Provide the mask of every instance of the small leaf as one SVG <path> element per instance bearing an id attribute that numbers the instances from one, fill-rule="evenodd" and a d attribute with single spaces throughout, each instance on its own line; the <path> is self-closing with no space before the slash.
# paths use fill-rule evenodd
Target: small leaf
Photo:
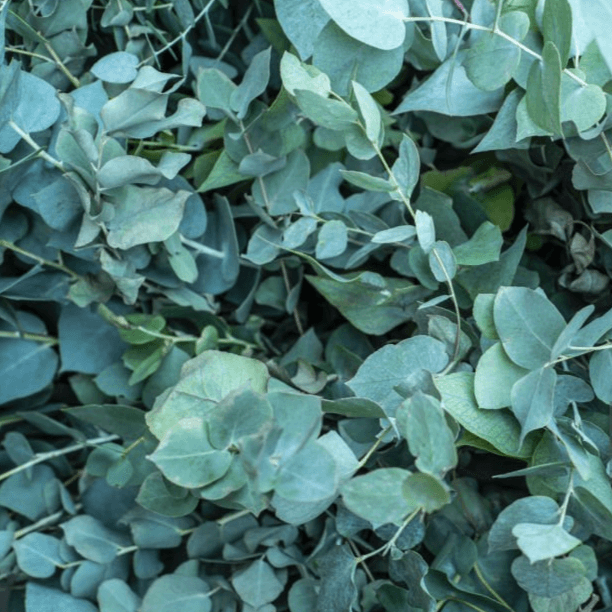
<path id="1" fill-rule="evenodd" d="M 272 47 L 268 48 L 258 53 L 252 58 L 241 83 L 232 93 L 230 97 L 230 107 L 237 113 L 237 117 L 240 121 L 246 117 L 250 103 L 266 90 L 270 76 L 270 60 Z"/>
<path id="2" fill-rule="evenodd" d="M 61 525 L 64 532 L 67 543 L 76 549 L 78 553 L 87 559 L 102 564 L 110 563 L 117 555 L 120 549 L 130 543 L 128 538 L 123 534 L 110 529 L 97 519 L 88 515 L 79 515 L 69 520 Z"/>
<path id="3" fill-rule="evenodd" d="M 532 564 L 536 562 L 567 554 L 576 547 L 581 544 L 581 540 L 569 534 L 560 524 L 544 525 L 536 523 L 519 523 L 513 527 L 512 531 L 513 535 L 517 537 L 517 545 L 526 556 Z"/>
<path id="4" fill-rule="evenodd" d="M 593 353 L 589 361 L 589 372 L 591 380 L 591 384 L 596 395 L 600 400 L 608 404 L 612 402 L 612 386 L 610 383 L 612 379 L 612 350 L 601 350 Z"/>
<path id="5" fill-rule="evenodd" d="M 474 385 L 474 391 L 479 407 L 487 409 L 499 409 L 511 406 L 511 393 L 514 384 L 529 373 L 527 369 L 519 367 L 509 359 L 500 342 L 497 342 L 484 352 L 477 364 Z"/>
<path id="6" fill-rule="evenodd" d="M 141 612 L 172 612 L 177 609 L 183 612 L 209 612 L 213 609 L 209 594 L 209 585 L 197 576 L 187 576 L 176 574 L 167 574 L 155 580 L 148 589 L 142 601 Z"/>
<path id="7" fill-rule="evenodd" d="M 533 63 L 529 73 L 526 94 L 526 102 L 529 115 L 535 124 L 546 131 L 556 134 L 561 134 L 561 61 L 559 52 L 554 43 L 547 41 L 544 45 L 541 62 L 537 61 Z"/>
<path id="8" fill-rule="evenodd" d="M 369 140 L 374 143 L 378 143 L 382 135 L 382 119 L 380 111 L 374 99 L 362 85 L 356 81 L 352 81 L 352 87 L 361 115 L 365 121 L 366 135 Z"/>
<path id="9" fill-rule="evenodd" d="M 36 612 L 48 610 L 60 610 L 63 612 L 98 612 L 98 609 L 89 601 L 75 597 L 58 589 L 48 587 L 33 581 L 27 581 L 25 585 L 25 612 Z"/>
<path id="10" fill-rule="evenodd" d="M 301 63 L 297 57 L 286 51 L 281 60 L 280 68 L 283 85 L 288 92 L 293 95 L 296 89 L 310 91 L 322 97 L 326 98 L 331 91 L 331 86 L 329 77 L 314 66 Z"/>
<path id="11" fill-rule="evenodd" d="M 137 76 L 138 57 L 131 53 L 119 51 L 107 55 L 98 60 L 91 68 L 90 70 L 93 75 L 105 82 L 122 84 L 132 82 Z"/>
<path id="12" fill-rule="evenodd" d="M 457 262 L 457 264 L 475 266 L 499 260 L 500 253 L 503 242 L 502 234 L 498 226 L 486 221 L 480 225 L 469 241 L 458 246 L 453 249 Z"/>
<path id="13" fill-rule="evenodd" d="M 376 526 L 391 523 L 399 525 L 414 507 L 403 495 L 402 485 L 411 472 L 398 468 L 380 468 L 363 475 L 354 477 L 342 487 L 343 500 L 348 509 L 355 514 L 370 521 Z M 380 499 L 385 499 L 385 503 L 381 504 Z"/>
<path id="14" fill-rule="evenodd" d="M 398 184 L 403 197 L 410 198 L 414 188 L 418 182 L 420 170 L 420 158 L 418 150 L 413 140 L 404 134 L 399 146 L 399 155 L 392 167 L 392 173 Z"/>
<path id="15" fill-rule="evenodd" d="M 441 476 L 456 464 L 457 458 L 453 434 L 446 422 L 442 408 L 438 400 L 417 390 L 413 396 L 401 404 L 396 413 L 398 427 L 402 435 L 407 441 L 410 452 L 416 459 L 415 464 L 420 471 L 435 475 Z"/>
<path id="16" fill-rule="evenodd" d="M 371 242 L 379 244 L 387 244 L 408 241 L 415 237 L 416 233 L 415 227 L 410 225 L 402 225 L 379 231 L 372 237 Z"/>
<path id="17" fill-rule="evenodd" d="M 188 417 L 179 420 L 166 434 L 153 454 L 148 457 L 162 472 L 167 479 L 180 486 L 188 488 L 195 488 L 207 485 L 223 476 L 227 471 L 232 460 L 232 455 L 228 451 L 215 449 L 210 443 L 208 438 L 207 427 L 203 419 L 196 417 Z"/>
<path id="18" fill-rule="evenodd" d="M 449 490 L 442 481 L 429 474 L 421 473 L 410 474 L 403 482 L 402 487 L 402 493 L 412 510 L 413 509 L 421 508 L 426 512 L 430 513 L 447 505 L 451 499 Z"/>
<path id="19" fill-rule="evenodd" d="M 449 282 L 456 275 L 457 269 L 457 262 L 454 254 L 449 244 L 444 241 L 436 241 L 429 253 L 429 265 L 432 273 L 438 282 Z"/>
<path id="20" fill-rule="evenodd" d="M 549 367 L 534 370 L 516 382 L 512 388 L 511 395 L 512 411 L 521 424 L 521 443 L 529 432 L 546 426 L 554 416 L 554 392 L 557 376 L 555 370 Z"/>
<path id="21" fill-rule="evenodd" d="M 279 581 L 274 571 L 268 563 L 262 559 L 258 559 L 249 565 L 247 569 L 233 576 L 231 582 L 242 601 L 257 609 L 274 601 L 284 589 L 283 583 Z"/>
<path id="22" fill-rule="evenodd" d="M 373 176 L 363 172 L 355 171 L 341 170 L 341 173 L 344 179 L 356 186 L 370 191 L 381 192 L 388 192 L 393 191 L 394 187 L 387 179 Z"/>
<path id="23" fill-rule="evenodd" d="M 101 583 L 98 589 L 97 596 L 98 604 L 100 607 L 100 612 L 136 612 L 140 604 L 140 599 L 124 581 L 117 578 L 112 578 Z"/>
<path id="24" fill-rule="evenodd" d="M 415 220 L 416 232 L 419 244 L 425 253 L 429 253 L 433 247 L 436 240 L 434 223 L 432 216 L 426 212 L 421 210 L 417 210 Z"/>
<path id="25" fill-rule="evenodd" d="M 531 565 L 526 556 L 519 556 L 513 562 L 511 568 L 512 574 L 521 588 L 531 594 L 549 598 L 555 597 L 573 589 L 585 577 L 585 566 L 577 559 L 573 558 L 555 559 L 551 561 L 540 561 Z"/>
<path id="26" fill-rule="evenodd" d="M 48 535 L 34 532 L 29 534 L 13 543 L 13 547 L 19 568 L 29 576 L 36 578 L 49 578 L 54 574 L 58 566 L 61 566 L 64 562 L 60 554 L 60 540 Z"/>
<path id="27" fill-rule="evenodd" d="M 346 225 L 341 220 L 332 220 L 324 223 L 319 231 L 315 253 L 316 259 L 322 259 L 331 258 L 340 255 L 346 250 L 348 242 L 348 233 Z"/>

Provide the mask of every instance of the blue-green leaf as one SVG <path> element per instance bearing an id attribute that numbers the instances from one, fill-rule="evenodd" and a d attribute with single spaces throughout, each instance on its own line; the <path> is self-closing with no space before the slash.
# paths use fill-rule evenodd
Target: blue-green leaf
<path id="1" fill-rule="evenodd" d="M 258 560 L 250 564 L 246 570 L 236 574 L 232 578 L 232 584 L 242 601 L 256 609 L 275 600 L 283 590 L 284 586 L 270 565 L 262 559 Z"/>
<path id="2" fill-rule="evenodd" d="M 173 612 L 177 610 L 184 612 L 210 612 L 212 608 L 212 603 L 208 594 L 210 589 L 207 583 L 197 576 L 184 576 L 176 573 L 165 575 L 155 580 L 146 593 L 143 599 L 141 608 L 141 612 Z"/>
<path id="3" fill-rule="evenodd" d="M 58 566 L 62 565 L 64 561 L 60 554 L 60 540 L 51 536 L 41 533 L 34 532 L 28 534 L 24 537 L 14 542 L 13 547 L 16 554 L 17 562 L 21 570 L 29 576 L 36 578 L 48 578 L 54 574 Z"/>

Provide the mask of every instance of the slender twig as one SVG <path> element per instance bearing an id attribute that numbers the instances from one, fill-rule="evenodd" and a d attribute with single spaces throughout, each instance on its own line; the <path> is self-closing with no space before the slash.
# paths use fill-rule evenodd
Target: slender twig
<path id="1" fill-rule="evenodd" d="M 51 261 L 23 249 L 4 239 L 0 239 L 0 248 L 5 248 L 20 254 L 21 255 L 34 260 L 43 265 L 57 269 L 67 274 L 76 280 L 81 278 L 78 274 L 62 264 Z"/>
<path id="2" fill-rule="evenodd" d="M 25 470 L 34 465 L 74 452 L 81 450 L 87 447 L 102 444 L 116 440 L 120 438 L 118 435 L 112 434 L 88 440 L 57 450 L 35 455 L 32 459 L 0 475 L 0 481 L 4 480 L 13 475 Z"/>
<path id="3" fill-rule="evenodd" d="M 43 343 L 50 345 L 54 345 L 58 343 L 58 339 L 53 337 L 42 334 L 37 334 L 28 332 L 12 331 L 0 331 L 0 338 L 15 339 L 21 339 L 30 340 Z"/>
<path id="4" fill-rule="evenodd" d="M 50 163 L 58 169 L 62 171 L 66 171 L 66 168 L 62 162 L 54 158 L 50 155 L 32 139 L 28 133 L 23 131 L 11 118 L 7 123 L 22 139 L 36 151 L 37 155 L 44 159 L 46 161 Z"/>
<path id="5" fill-rule="evenodd" d="M 500 604 L 501 605 L 510 612 L 514 612 L 514 610 L 495 590 L 488 582 L 484 576 L 480 568 L 476 562 L 474 568 L 476 575 L 483 585 Z"/>
<path id="6" fill-rule="evenodd" d="M 195 27 L 199 20 L 207 14 L 210 9 L 217 0 L 209 0 L 209 1 L 200 12 L 195 17 L 192 23 L 179 35 L 175 38 L 156 51 L 153 52 L 153 55 L 140 62 L 139 67 L 145 65 L 150 59 L 156 59 L 161 54 L 172 47 L 176 43 L 185 38 L 188 33 Z"/>

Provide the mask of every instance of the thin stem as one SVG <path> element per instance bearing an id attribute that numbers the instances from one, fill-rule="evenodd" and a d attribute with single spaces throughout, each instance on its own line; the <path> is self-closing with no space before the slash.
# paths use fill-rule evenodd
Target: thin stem
<path id="1" fill-rule="evenodd" d="M 69 275 L 76 280 L 80 279 L 80 276 L 76 273 L 62 264 L 51 261 L 25 250 L 4 239 L 0 239 L 0 248 L 6 248 L 34 260 L 43 265 L 57 269 Z"/>
<path id="2" fill-rule="evenodd" d="M 499 23 L 501 18 L 501 14 L 503 5 L 503 0 L 497 0 L 496 14 L 495 18 L 494 27 L 494 31 L 497 31 L 499 28 Z"/>
<path id="3" fill-rule="evenodd" d="M 79 79 L 72 74 L 64 64 L 48 41 L 45 42 L 45 47 L 59 68 L 70 81 L 75 88 L 80 88 L 80 83 Z"/>
<path id="4" fill-rule="evenodd" d="M 182 243 L 192 248 L 200 253 L 219 259 L 225 259 L 226 255 L 223 251 L 217 250 L 187 238 L 181 235 L 180 239 Z"/>
<path id="5" fill-rule="evenodd" d="M 250 510 L 244 509 L 225 516 L 217 520 L 216 523 L 221 527 L 235 520 L 244 516 L 251 514 Z"/>
<path id="6" fill-rule="evenodd" d="M 102 444 L 119 439 L 120 436 L 113 434 L 84 441 L 65 448 L 45 453 L 37 454 L 29 461 L 14 468 L 0 475 L 0 482 L 11 476 L 27 469 L 32 466 L 82 449 L 91 446 Z"/>
<path id="7" fill-rule="evenodd" d="M 558 525 L 562 527 L 564 522 L 568 507 L 573 491 L 573 475 L 574 471 L 572 468 L 570 476 L 567 490 L 563 501 L 560 507 L 559 513 L 560 517 L 558 523 Z"/>
<path id="8" fill-rule="evenodd" d="M 22 139 L 36 151 L 37 155 L 53 165 L 55 167 L 63 172 L 67 171 L 64 164 L 50 155 L 31 138 L 29 134 L 24 132 L 11 118 L 7 123 Z"/>
<path id="9" fill-rule="evenodd" d="M 383 442 L 383 439 L 386 434 L 393 429 L 393 425 L 389 425 L 382 431 L 379 437 L 376 441 L 360 461 L 355 471 L 357 471 L 363 467 L 378 448 Z"/>
<path id="10" fill-rule="evenodd" d="M 229 49 L 231 45 L 235 39 L 238 33 L 245 25 L 249 17 L 253 7 L 251 4 L 248 8 L 238 24 L 234 29 L 228 40 L 219 54 L 216 59 L 214 65 L 218 65 L 218 64 L 222 59 Z"/>
<path id="11" fill-rule="evenodd" d="M 54 345 L 58 344 L 58 339 L 53 337 L 42 334 L 38 334 L 27 332 L 13 331 L 15 332 L 7 331 L 0 331 L 0 338 L 21 339 L 30 340 L 43 343 L 50 345 Z"/>
<path id="12" fill-rule="evenodd" d="M 60 510 L 50 515 L 45 517 L 34 523 L 15 532 L 13 536 L 15 540 L 20 538 L 34 531 L 52 524 L 63 517 L 65 513 L 65 510 Z M 82 504 L 75 504 L 75 510 L 77 511 L 82 508 Z"/>
<path id="13" fill-rule="evenodd" d="M 404 18 L 404 22 L 414 22 L 412 23 L 422 22 L 426 23 L 431 22 L 439 22 L 448 23 L 465 26 L 471 29 L 487 32 L 500 36 L 526 53 L 541 61 L 543 60 L 542 56 L 528 47 L 524 45 L 498 28 L 491 28 L 471 23 L 456 19 L 437 16 L 432 16 L 428 17 L 410 17 Z M 563 69 L 562 71 L 583 87 L 588 86 L 585 81 L 567 69 Z"/>
<path id="14" fill-rule="evenodd" d="M 514 612 L 514 610 L 495 590 L 487 581 L 477 563 L 474 563 L 474 570 L 476 575 L 483 585 L 500 604 L 510 612 Z"/>
<path id="15" fill-rule="evenodd" d="M 150 59 L 157 59 L 158 56 L 173 46 L 179 41 L 185 38 L 191 29 L 193 29 L 198 22 L 210 9 L 217 0 L 209 0 L 209 1 L 200 12 L 195 17 L 192 23 L 178 36 L 153 53 L 154 54 L 141 62 L 140 61 L 139 67 L 145 65 Z"/>
<path id="16" fill-rule="evenodd" d="M 283 279 L 287 293 L 288 294 L 290 293 L 291 289 L 290 283 L 286 267 L 284 260 L 281 260 L 280 263 Z M 294 307 L 292 313 L 298 329 L 300 336 L 304 336 L 304 331 L 299 315 L 297 311 L 297 307 Z"/>

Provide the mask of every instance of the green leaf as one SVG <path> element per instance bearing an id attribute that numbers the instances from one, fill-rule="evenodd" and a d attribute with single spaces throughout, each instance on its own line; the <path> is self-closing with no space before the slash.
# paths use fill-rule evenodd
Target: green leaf
<path id="1" fill-rule="evenodd" d="M 89 560 L 102 564 L 110 563 L 117 555 L 121 549 L 131 543 L 126 535 L 110 529 L 101 522 L 92 516 L 83 514 L 70 519 L 61 525 L 67 543 L 76 549 L 79 554 Z"/>
<path id="2" fill-rule="evenodd" d="M 275 491 L 285 499 L 298 502 L 306 502 L 322 500 L 334 495 L 338 484 L 338 470 L 333 456 L 320 444 L 313 442 L 308 444 L 301 450 L 294 455 L 285 463 L 281 465 L 279 476 L 275 486 Z"/>
<path id="3" fill-rule="evenodd" d="M 155 452 L 148 457 L 161 471 L 168 480 L 177 485 L 188 488 L 194 488 L 204 486 L 222 477 L 227 471 L 232 460 L 232 454 L 225 450 L 217 450 L 209 442 L 207 423 L 201 418 L 195 416 L 180 419 L 166 434 L 161 440 Z"/>
<path id="4" fill-rule="evenodd" d="M 357 122 L 358 116 L 357 112 L 350 106 L 342 100 L 329 99 L 311 91 L 307 90 L 295 90 L 295 96 L 298 105 L 307 117 L 315 123 L 323 127 L 333 130 L 344 130 L 349 128 L 353 124 Z"/>
<path id="5" fill-rule="evenodd" d="M 234 588 L 242 601 L 256 609 L 275 600 L 284 589 L 284 584 L 280 581 L 272 568 L 267 562 L 260 558 L 252 563 L 244 570 L 234 575 L 231 581 Z"/>
<path id="6" fill-rule="evenodd" d="M 137 74 L 138 57 L 134 54 L 120 51 L 106 55 L 97 61 L 90 70 L 93 75 L 105 82 L 122 84 L 131 82 L 136 78 Z"/>
<path id="7" fill-rule="evenodd" d="M 187 515 L 194 511 L 199 503 L 198 498 L 188 492 L 183 490 L 184 495 L 182 497 L 177 495 L 173 485 L 166 482 L 160 472 L 153 472 L 146 477 L 139 490 L 136 500 L 141 506 L 153 512 L 166 516 L 175 517 L 179 517 Z"/>
<path id="8" fill-rule="evenodd" d="M 480 225 L 469 241 L 458 246 L 453 249 L 458 265 L 464 265 L 475 266 L 499 260 L 501 248 L 503 244 L 503 240 L 501 232 L 498 226 L 493 224 L 486 220 L 484 223 Z"/>
<path id="9" fill-rule="evenodd" d="M 589 373 L 591 380 L 591 384 L 596 395 L 600 400 L 606 403 L 612 402 L 612 389 L 610 383 L 612 376 L 612 350 L 602 350 L 593 353 L 589 361 Z"/>
<path id="10" fill-rule="evenodd" d="M 572 11 L 570 3 L 566 0 L 547 0 L 545 4 L 542 19 L 542 31 L 545 43 L 551 41 L 559 51 L 561 67 L 565 67 L 570 56 L 570 52 L 572 44 Z"/>
<path id="11" fill-rule="evenodd" d="M 341 170 L 341 174 L 346 181 L 356 186 L 366 190 L 378 192 L 388 192 L 393 191 L 394 187 L 387 179 L 376 177 L 366 173 L 357 171 Z"/>
<path id="12" fill-rule="evenodd" d="M 302 63 L 296 56 L 286 51 L 281 59 L 280 68 L 282 81 L 285 88 L 291 95 L 295 95 L 295 90 L 301 90 L 310 91 L 322 97 L 326 98 L 331 91 L 331 85 L 328 75 L 322 72 L 314 66 Z"/>
<path id="13" fill-rule="evenodd" d="M 166 323 L 165 318 L 160 315 L 151 315 L 139 313 L 134 313 L 125 317 L 127 321 L 134 327 L 129 329 L 121 328 L 118 330 L 121 338 L 126 342 L 133 344 L 145 344 L 155 339 L 155 334 L 160 333 L 164 328 Z M 150 331 L 154 333 L 152 334 L 146 333 Z"/>
<path id="14" fill-rule="evenodd" d="M 120 359 L 126 347 L 125 343 L 120 338 L 117 329 L 108 323 L 100 316 L 87 308 L 80 308 L 73 304 L 68 304 L 62 307 L 58 325 L 62 371 L 73 371 L 91 374 L 97 374 Z"/>
<path id="15" fill-rule="evenodd" d="M 332 220 L 324 223 L 319 230 L 315 252 L 316 259 L 323 259 L 335 257 L 342 254 L 346 250 L 348 243 L 348 231 L 346 226 L 341 220 Z"/>
<path id="16" fill-rule="evenodd" d="M 183 417 L 203 417 L 221 400 L 233 391 L 249 384 L 254 392 L 261 393 L 266 392 L 269 375 L 267 368 L 261 361 L 225 352 L 210 350 L 202 353 L 184 364 L 181 370 L 181 380 L 157 399 L 152 410 L 146 414 L 146 422 L 153 434 L 160 440 Z M 204 371 L 208 372 L 206 376 L 201 375 Z"/>
<path id="17" fill-rule="evenodd" d="M 210 590 L 209 585 L 197 576 L 183 576 L 175 573 L 165 575 L 155 580 L 148 589 L 142 601 L 141 612 L 173 612 L 179 609 L 183 612 L 210 612 L 212 608 L 212 603 L 208 594 Z"/>
<path id="18" fill-rule="evenodd" d="M 516 365 L 509 359 L 500 342 L 497 342 L 484 352 L 478 362 L 474 382 L 474 393 L 479 407 L 487 409 L 497 409 L 509 407 L 511 403 L 511 391 L 515 383 L 529 373 L 529 370 Z"/>
<path id="19" fill-rule="evenodd" d="M 402 485 L 411 472 L 400 468 L 380 468 L 363 475 L 354 477 L 343 486 L 341 490 L 344 503 L 351 512 L 373 523 L 374 527 L 389 523 L 399 525 L 415 506 L 404 497 Z M 385 500 L 384 504 L 379 503 L 381 499 Z"/>
<path id="20" fill-rule="evenodd" d="M 488 293 L 481 293 L 475 297 L 473 308 L 473 315 L 476 322 L 483 335 L 487 338 L 493 340 L 498 338 L 497 332 L 495 328 L 493 311 L 494 313 L 494 305 L 495 295 Z"/>
<path id="21" fill-rule="evenodd" d="M 312 55 L 316 38 L 329 20 L 329 16 L 322 7 L 318 0 L 275 0 L 274 5 L 277 18 L 284 32 L 297 50 L 302 60 L 306 60 Z"/>
<path id="22" fill-rule="evenodd" d="M 588 84 L 584 86 L 564 74 L 561 83 L 561 122 L 572 121 L 580 133 L 597 124 L 603 116 L 606 110 L 606 96 L 600 86 L 593 84 Z"/>
<path id="23" fill-rule="evenodd" d="M 415 221 L 416 233 L 419 244 L 424 252 L 427 254 L 431 251 L 436 241 L 435 228 L 432 216 L 426 212 L 421 210 L 416 211 Z"/>
<path id="24" fill-rule="evenodd" d="M 396 389 L 406 393 L 413 393 L 423 387 L 428 381 L 427 374 L 440 372 L 448 362 L 448 357 L 443 343 L 428 336 L 417 335 L 393 345 L 387 345 L 373 353 L 363 362 L 356 374 L 347 384 L 357 396 L 370 399 L 378 403 L 388 416 L 393 416 L 404 399 Z"/>
<path id="25" fill-rule="evenodd" d="M 231 96 L 237 87 L 224 73 L 217 69 L 211 68 L 199 70 L 197 82 L 197 94 L 200 101 L 208 107 L 222 110 L 230 114 L 232 113 L 230 102 Z"/>
<path id="26" fill-rule="evenodd" d="M 529 115 L 535 124 L 546 131 L 561 135 L 561 61 L 558 50 L 553 42 L 547 41 L 544 45 L 541 62 L 537 61 L 533 63 L 529 73 L 526 94 L 526 104 Z"/>
<path id="27" fill-rule="evenodd" d="M 13 543 L 13 548 L 15 552 L 17 563 L 20 569 L 28 575 L 34 578 L 49 578 L 54 574 L 58 566 L 61 566 L 64 562 L 60 554 L 60 540 L 45 534 L 35 532 L 29 534 Z"/>
<path id="28" fill-rule="evenodd" d="M 110 246 L 125 250 L 137 245 L 166 240 L 177 230 L 183 215 L 186 200 L 191 196 L 190 192 L 181 190 L 175 193 L 165 188 L 137 187 L 133 185 L 129 185 L 122 188 L 121 194 L 115 197 L 115 213 L 111 221 L 106 224 L 109 231 L 107 239 Z"/>
<path id="29" fill-rule="evenodd" d="M 457 263 L 453 252 L 449 244 L 444 241 L 436 241 L 433 246 L 429 254 L 429 266 L 436 280 L 440 282 L 449 282 L 456 275 L 457 269 Z"/>
<path id="30" fill-rule="evenodd" d="M 402 487 L 402 493 L 405 499 L 408 503 L 412 511 L 419 508 L 429 513 L 439 509 L 450 503 L 450 491 L 441 480 L 429 474 L 423 473 L 410 474 L 403 482 Z"/>
<path id="31" fill-rule="evenodd" d="M 519 556 L 513 562 L 511 568 L 512 574 L 521 588 L 531 594 L 547 598 L 555 597 L 570 590 L 580 583 L 585 573 L 585 567 L 579 560 L 574 558 L 554 559 L 550 561 L 541 561 L 531 564 L 526 556 Z"/>
<path id="32" fill-rule="evenodd" d="M 115 404 L 104 404 L 100 405 L 89 405 L 63 409 L 63 411 L 76 418 L 94 425 L 107 432 L 116 434 L 125 439 L 134 439 L 138 438 L 143 434 L 146 427 L 145 420 L 145 412 L 137 408 L 131 406 Z"/>
<path id="33" fill-rule="evenodd" d="M 270 67 L 271 47 L 268 48 L 256 54 L 251 60 L 241 83 L 232 93 L 230 97 L 230 106 L 237 114 L 237 118 L 240 120 L 244 119 L 247 115 L 250 103 L 265 91 L 270 77 Z"/>
<path id="34" fill-rule="evenodd" d="M 225 449 L 231 445 L 236 445 L 246 436 L 255 435 L 261 432 L 263 428 L 271 422 L 273 415 L 273 409 L 266 397 L 247 388 L 248 389 L 238 389 L 232 392 L 220 401 L 207 419 L 210 443 L 216 448 Z"/>
<path id="35" fill-rule="evenodd" d="M 322 405 L 324 412 L 328 412 L 334 414 L 340 414 L 345 416 L 356 417 L 385 418 L 385 413 L 378 404 L 368 399 L 355 397 L 332 400 L 322 400 Z"/>
<path id="36" fill-rule="evenodd" d="M 259 181 L 254 183 L 252 192 L 255 200 L 259 205 L 264 206 L 271 215 L 278 215 L 290 213 L 298 209 L 293 195 L 296 190 L 306 190 L 310 171 L 310 164 L 308 158 L 301 149 L 297 149 L 288 155 L 286 165 L 281 169 L 265 176 Z"/>
<path id="37" fill-rule="evenodd" d="M 554 416 L 554 392 L 557 378 L 557 374 L 552 367 L 534 370 L 516 382 L 512 388 L 511 395 L 512 411 L 521 424 L 521 443 L 528 432 L 546 426 Z"/>
<path id="38" fill-rule="evenodd" d="M 371 93 L 381 90 L 393 80 L 399 73 L 403 63 L 404 51 L 402 45 L 390 50 L 382 50 L 364 44 L 348 35 L 333 22 L 329 22 L 323 29 L 315 43 L 313 58 L 313 64 L 330 78 L 332 88 L 337 94 L 347 97 L 352 94 L 352 82 L 358 82 L 366 91 Z"/>
<path id="39" fill-rule="evenodd" d="M 479 438 L 486 441 L 494 449 L 502 455 L 520 458 L 530 458 L 533 451 L 533 439 L 528 439 L 520 446 L 520 426 L 510 412 L 505 410 L 492 411 L 479 409 L 473 392 L 474 380 L 474 374 L 467 372 L 461 372 L 437 378 L 436 385 L 442 396 L 444 409 L 461 425 L 467 430 Z"/>
<path id="40" fill-rule="evenodd" d="M 401 194 L 406 198 L 410 198 L 414 188 L 418 182 L 420 171 L 420 158 L 417 146 L 411 138 L 404 134 L 399 146 L 399 155 L 392 167 L 392 173 L 399 186 Z"/>
<path id="41" fill-rule="evenodd" d="M 83 599 L 77 598 L 68 593 L 39 584 L 33 581 L 27 581 L 25 585 L 25 612 L 50 612 L 56 610 L 62 610 L 62 612 L 99 612 L 97 608 L 90 602 Z"/>
<path id="42" fill-rule="evenodd" d="M 363 86 L 354 79 L 351 83 L 353 90 L 359 109 L 361 115 L 365 123 L 366 135 L 371 142 L 378 143 L 383 133 L 381 113 L 374 99 Z"/>
<path id="43" fill-rule="evenodd" d="M 469 51 L 464 62 L 466 73 L 473 84 L 483 91 L 493 91 L 505 85 L 513 76 L 519 64 L 521 52 L 517 45 L 495 33 L 490 32 L 484 34 Z M 521 42 L 525 37 L 529 29 L 529 18 L 523 11 L 512 11 L 502 16 L 498 28 L 514 40 Z"/>
<path id="44" fill-rule="evenodd" d="M 97 596 L 98 604 L 100 608 L 100 612 L 136 612 L 140 604 L 140 599 L 124 581 L 117 578 L 112 578 L 101 583 L 98 589 Z"/>
<path id="45" fill-rule="evenodd" d="M 371 272 L 364 272 L 356 276 L 336 276 L 342 280 L 306 275 L 306 279 L 359 330 L 370 334 L 381 335 L 406 321 L 411 319 L 416 308 L 416 301 L 428 294 L 427 290 L 404 279 L 386 278 Z"/>
<path id="46" fill-rule="evenodd" d="M 406 30 L 403 19 L 408 16 L 408 4 L 406 0 L 387 0 L 381 4 L 369 2 L 368 0 L 320 0 L 322 6 L 336 24 L 350 36 L 365 44 L 375 48 L 385 50 L 394 49 L 401 46 L 406 36 Z"/>
<path id="47" fill-rule="evenodd" d="M 423 83 L 407 94 L 393 114 L 403 113 L 417 110 L 434 112 L 450 116 L 472 116 L 497 111 L 501 105 L 504 98 L 503 89 L 499 89 L 489 92 L 482 92 L 467 77 L 463 63 L 467 50 L 460 50 L 455 57 L 450 57 Z"/>
<path id="48" fill-rule="evenodd" d="M 516 525 L 512 528 L 512 533 L 517 539 L 517 544 L 519 548 L 532 564 L 541 561 L 566 554 L 581 544 L 581 540 L 571 535 L 559 524 L 547 525 L 523 522 Z"/>
<path id="49" fill-rule="evenodd" d="M 476 299 L 480 293 L 495 293 L 500 286 L 511 285 L 514 278 L 525 247 L 527 235 L 525 227 L 520 233 L 513 245 L 500 255 L 499 261 L 494 262 L 471 268 L 466 268 L 460 271 L 457 276 L 457 281 L 468 293 L 472 299 Z"/>
<path id="50" fill-rule="evenodd" d="M 608 26 L 612 17 L 612 7 L 608 4 L 606 0 L 593 0 L 592 2 L 586 3 L 582 3 L 580 7 L 582 16 L 586 24 L 589 37 L 594 37 L 598 47 L 610 71 L 612 71 L 612 39 L 610 38 Z"/>
<path id="51" fill-rule="evenodd" d="M 375 233 L 371 240 L 373 243 L 380 244 L 385 244 L 408 241 L 415 237 L 416 233 L 415 227 L 410 225 L 401 225 L 377 232 Z"/>
<path id="52" fill-rule="evenodd" d="M 488 546 L 489 552 L 512 550 L 518 549 L 517 538 L 513 531 L 514 527 L 521 523 L 536 523 L 540 525 L 556 525 L 559 520 L 559 506 L 552 498 L 538 495 L 532 495 L 514 501 L 500 512 L 488 534 Z"/>
<path id="53" fill-rule="evenodd" d="M 534 290 L 522 287 L 503 287 L 497 293 L 494 304 L 494 317 L 496 329 L 507 355 L 519 366 L 529 369 L 539 368 L 550 360 L 554 344 L 566 325 L 562 316 L 554 305 L 542 294 Z"/>
<path id="54" fill-rule="evenodd" d="M 454 441 L 455 436 L 448 426 L 440 402 L 433 397 L 417 391 L 412 397 L 401 404 L 396 413 L 397 424 L 401 434 L 407 441 L 410 452 L 416 459 L 415 463 L 419 471 L 438 476 L 442 476 L 450 469 L 456 465 L 457 457 Z"/>

